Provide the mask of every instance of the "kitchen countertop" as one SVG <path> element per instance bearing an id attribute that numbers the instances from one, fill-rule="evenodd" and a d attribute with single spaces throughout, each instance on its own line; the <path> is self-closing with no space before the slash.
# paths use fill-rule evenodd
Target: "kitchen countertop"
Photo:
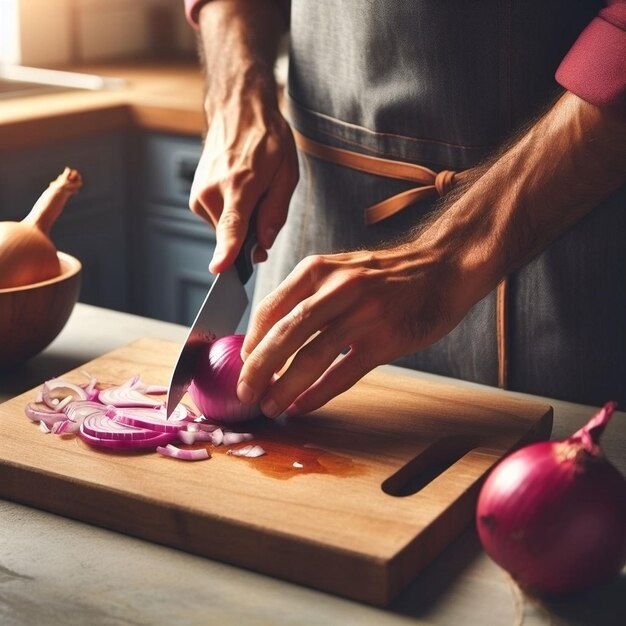
<path id="1" fill-rule="evenodd" d="M 4 626 L 99 626 L 189 624 L 221 624 L 392 625 L 409 624 L 482 625 L 620 625 L 626 623 L 626 570 L 614 581 L 595 591 L 541 603 L 524 597 L 512 580 L 482 552 L 473 528 L 469 528 L 427 568 L 389 609 L 378 609 L 68 519 L 0 499 L 0 623 Z M 182 342 L 188 330 L 181 326 L 99 308 L 78 303 L 63 333 L 40 355 L 11 373 L 0 374 L 0 402 L 137 338 L 149 335 Z M 560 438 L 579 428 L 596 409 L 547 399 L 554 409 L 553 437 Z M 626 412 L 617 412 L 602 441 L 608 458 L 624 473 L 626 469 Z M 402 374 L 474 388 L 485 387 L 403 369 Z M 492 393 L 511 393 L 489 388 Z"/>
<path id="2" fill-rule="evenodd" d="M 123 79 L 123 87 L 113 90 L 70 90 L 0 100 L 0 150 L 9 150 L 79 137 L 89 134 L 131 128 L 200 136 L 206 127 L 202 107 L 204 86 L 200 66 L 196 61 L 156 61 L 146 62 L 107 64 L 71 67 L 67 70 Z"/>

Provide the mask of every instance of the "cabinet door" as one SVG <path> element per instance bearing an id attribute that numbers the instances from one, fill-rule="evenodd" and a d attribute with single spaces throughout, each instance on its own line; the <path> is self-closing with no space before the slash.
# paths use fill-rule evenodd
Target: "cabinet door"
<path id="1" fill-rule="evenodd" d="M 110 308 L 125 310 L 128 304 L 128 269 L 126 204 L 127 198 L 126 172 L 127 168 L 127 142 L 125 134 L 121 132 L 82 138 L 77 140 L 0 153 L 0 219 L 21 220 L 29 211 L 38 197 L 66 166 L 76 168 L 83 177 L 83 186 L 80 192 L 70 200 L 52 229 L 51 237 L 58 249 L 79 258 L 83 266 L 80 301 Z"/>
<path id="2" fill-rule="evenodd" d="M 135 286 L 132 300 L 137 313 L 150 317 L 190 325 L 206 295 L 214 277 L 207 269 L 213 252 L 215 242 L 212 229 L 190 213 L 180 208 L 152 207 L 151 211 L 144 213 L 139 225 L 141 244 L 135 256 L 136 261 Z"/>

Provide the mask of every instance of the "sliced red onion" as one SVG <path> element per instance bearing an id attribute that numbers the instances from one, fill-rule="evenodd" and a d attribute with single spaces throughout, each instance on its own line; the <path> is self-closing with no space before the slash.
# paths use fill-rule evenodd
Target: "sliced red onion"
<path id="1" fill-rule="evenodd" d="M 87 416 L 95 412 L 102 412 L 103 408 L 103 405 L 97 402 L 88 400 L 84 401 L 75 401 L 70 403 L 64 408 L 64 412 L 68 419 L 74 422 L 80 423 Z"/>
<path id="2" fill-rule="evenodd" d="M 213 442 L 212 433 L 206 431 L 200 430 L 191 430 L 183 429 L 185 430 L 180 430 L 177 434 L 178 439 L 184 444 L 191 445 L 197 442 Z"/>
<path id="3" fill-rule="evenodd" d="M 96 399 L 98 394 L 97 385 L 97 379 L 87 374 L 90 378 L 89 382 L 82 386 L 88 396 L 87 400 L 92 400 Z"/>
<path id="4" fill-rule="evenodd" d="M 192 449 L 182 449 L 170 444 L 169 444 L 164 447 L 158 446 L 155 451 L 164 456 L 183 460 L 192 461 L 204 460 L 212 457 L 206 448 Z"/>
<path id="5" fill-rule="evenodd" d="M 224 436 L 224 431 L 220 428 L 218 428 L 212 432 L 212 436 L 213 444 L 216 446 L 222 445 Z"/>
<path id="6" fill-rule="evenodd" d="M 54 423 L 50 430 L 51 433 L 60 435 L 65 434 L 73 434 L 79 431 L 80 426 L 79 424 L 68 419 L 66 419 Z"/>
<path id="7" fill-rule="evenodd" d="M 229 432 L 225 432 L 223 436 L 223 445 L 232 445 L 252 440 L 255 437 L 250 433 Z"/>
<path id="8" fill-rule="evenodd" d="M 117 422 L 106 414 L 106 408 L 100 413 L 93 413 L 85 417 L 80 426 L 80 432 L 92 437 L 99 439 L 113 439 L 118 440 L 133 441 L 149 439 L 165 434 L 170 441 L 175 437 L 175 433 L 164 433 L 150 429 L 131 426 Z"/>
<path id="9" fill-rule="evenodd" d="M 252 458 L 256 458 L 265 455 L 266 451 L 262 447 L 258 445 L 247 445 L 242 448 L 236 449 L 229 449 L 227 452 L 228 455 L 242 457 Z"/>
<path id="10" fill-rule="evenodd" d="M 49 426 L 58 421 L 66 419 L 66 415 L 64 413 L 55 411 L 41 405 L 37 406 L 35 403 L 30 403 L 25 406 L 25 413 L 28 418 L 35 422 L 39 421 L 44 423 Z"/>
<path id="11" fill-rule="evenodd" d="M 25 408 L 26 415 L 32 420 L 38 422 L 42 432 L 60 435 L 77 433 L 88 445 L 118 450 L 160 448 L 159 452 L 171 457 L 188 460 L 210 459 L 210 454 L 206 448 L 192 449 L 182 449 L 170 444 L 177 439 L 184 444 L 210 442 L 214 445 L 232 445 L 251 440 L 253 434 L 227 431 L 214 422 L 209 421 L 203 416 L 197 416 L 184 404 L 179 404 L 168 420 L 163 404 L 146 394 L 165 394 L 168 388 L 161 385 L 145 385 L 138 375 L 117 386 L 113 386 L 98 392 L 98 380 L 86 373 L 90 381 L 82 385 L 76 385 L 59 377 L 46 382 L 37 396 L 41 403 L 29 403 Z M 258 457 L 266 452 L 259 446 L 246 446 L 239 450 L 229 450 L 228 455 Z"/>
<path id="12" fill-rule="evenodd" d="M 162 406 L 162 402 L 143 393 L 140 389 L 145 389 L 146 386 L 140 381 L 139 377 L 134 377 L 121 385 L 110 387 L 99 392 L 98 399 L 101 403 L 118 407 L 146 407 L 155 408 Z"/>
<path id="13" fill-rule="evenodd" d="M 176 433 L 185 427 L 187 416 L 187 412 L 184 408 L 181 410 L 175 410 L 168 420 L 164 408 L 155 409 L 140 407 L 112 407 L 107 411 L 107 415 L 115 421 L 123 424 L 145 428 L 160 432 Z"/>
<path id="14" fill-rule="evenodd" d="M 152 437 L 144 439 L 109 439 L 101 438 L 87 434 L 81 429 L 78 434 L 82 440 L 92 446 L 119 450 L 154 449 L 158 446 L 165 445 L 172 441 L 173 435 L 170 433 L 158 433 Z"/>
<path id="15" fill-rule="evenodd" d="M 42 390 L 42 399 L 45 404 L 51 408 L 56 409 L 61 402 L 66 400 L 67 397 L 71 398 L 66 402 L 78 400 L 88 400 L 88 393 L 81 387 L 62 378 L 55 378 L 44 382 Z"/>

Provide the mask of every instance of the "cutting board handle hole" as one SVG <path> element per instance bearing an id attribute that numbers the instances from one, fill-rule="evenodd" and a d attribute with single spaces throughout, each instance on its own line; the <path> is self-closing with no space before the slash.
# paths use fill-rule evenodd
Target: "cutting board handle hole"
<path id="1" fill-rule="evenodd" d="M 442 474 L 475 447 L 475 443 L 459 438 L 451 437 L 440 440 L 423 450 L 384 481 L 381 486 L 383 492 L 389 495 L 397 497 L 404 497 L 416 494 Z"/>

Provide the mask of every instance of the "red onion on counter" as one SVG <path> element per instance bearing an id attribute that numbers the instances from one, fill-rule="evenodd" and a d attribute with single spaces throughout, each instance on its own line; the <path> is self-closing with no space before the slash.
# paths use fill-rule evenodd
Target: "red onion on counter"
<path id="1" fill-rule="evenodd" d="M 565 440 L 542 442 L 527 446 L 506 457 L 496 466 L 483 485 L 478 500 L 476 518 L 478 534 L 485 551 L 524 587 L 540 593 L 565 593 L 579 591 L 601 584 L 619 573 L 626 562 L 626 480 L 604 456 L 598 441 L 615 409 L 615 403 L 607 403 L 585 426 Z"/>

